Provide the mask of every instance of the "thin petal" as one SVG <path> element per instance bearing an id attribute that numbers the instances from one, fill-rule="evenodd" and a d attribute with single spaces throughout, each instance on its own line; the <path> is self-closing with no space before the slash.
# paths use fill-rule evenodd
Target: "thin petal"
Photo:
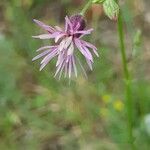
<path id="1" fill-rule="evenodd" d="M 77 31 L 73 34 L 84 34 L 82 35 L 92 34 L 90 33 L 94 30 L 92 29 L 90 29 L 88 30 Z"/>
<path id="2" fill-rule="evenodd" d="M 56 49 L 54 50 L 44 58 L 41 62 L 40 72 L 48 63 L 49 63 L 51 59 L 55 57 L 57 54 L 57 50 Z"/>
<path id="3" fill-rule="evenodd" d="M 73 30 L 72 24 L 69 18 L 68 17 L 67 15 L 65 18 L 66 23 L 65 26 L 65 32 L 67 32 L 70 26 L 70 30 Z"/>
<path id="4" fill-rule="evenodd" d="M 55 29 L 61 32 L 63 32 L 62 28 L 58 27 L 60 26 L 55 26 Z"/>
<path id="5" fill-rule="evenodd" d="M 88 42 L 81 40 L 80 40 L 82 44 L 89 48 L 91 48 L 97 57 L 99 57 L 99 55 L 97 51 L 97 48 L 95 46 Z"/>
<path id="6" fill-rule="evenodd" d="M 34 22 L 44 29 L 50 32 L 51 33 L 53 33 L 55 30 L 53 27 L 49 26 L 38 20 L 34 19 L 33 20 Z"/>
<path id="7" fill-rule="evenodd" d="M 57 50 L 54 50 L 50 52 L 41 62 L 42 65 L 44 63 L 47 62 L 47 60 L 51 59 L 55 56 L 57 55 Z"/>
<path id="8" fill-rule="evenodd" d="M 56 38 L 61 34 L 59 32 L 55 32 L 52 34 L 43 34 L 36 36 L 31 36 L 34 38 L 45 39 L 49 39 Z"/>
<path id="9" fill-rule="evenodd" d="M 72 68 L 72 62 L 70 57 L 69 62 L 69 67 L 68 72 L 69 78 L 71 78 Z"/>
<path id="10" fill-rule="evenodd" d="M 49 34 L 43 34 L 36 36 L 31 36 L 34 38 L 45 39 L 49 39 L 54 38 Z"/>
<path id="11" fill-rule="evenodd" d="M 64 48 L 66 41 L 66 39 L 64 39 L 64 41 L 63 39 L 59 45 L 58 50 L 61 52 Z"/>
<path id="12" fill-rule="evenodd" d="M 60 52 L 64 49 L 67 49 L 70 44 L 71 44 L 72 40 L 72 36 L 68 37 L 62 40 L 62 41 L 59 46 L 59 48 L 58 48 Z"/>
<path id="13" fill-rule="evenodd" d="M 68 63 L 66 63 L 65 66 L 65 76 L 64 74 L 65 78 L 67 77 L 67 73 Z"/>
<path id="14" fill-rule="evenodd" d="M 71 36 L 67 38 L 66 37 L 65 42 L 64 49 L 67 49 L 70 44 L 71 44 L 72 40 L 72 36 Z"/>
<path id="15" fill-rule="evenodd" d="M 68 55 L 72 55 L 74 51 L 74 46 L 73 42 L 72 42 L 68 49 L 67 54 Z"/>
<path id="16" fill-rule="evenodd" d="M 88 65 L 91 70 L 93 70 L 92 63 L 90 60 L 86 59 Z"/>
<path id="17" fill-rule="evenodd" d="M 56 47 L 54 46 L 45 46 L 43 47 L 42 47 L 36 50 L 37 52 L 40 51 L 47 49 L 50 49 Z"/>
<path id="18" fill-rule="evenodd" d="M 77 77 L 77 70 L 75 62 L 75 58 L 73 57 L 72 56 L 72 60 L 74 72 L 76 77 Z"/>
<path id="19" fill-rule="evenodd" d="M 93 63 L 93 57 L 91 53 L 88 48 L 87 48 L 83 46 L 82 47 L 85 51 L 88 57 L 88 59 L 92 61 Z"/>
<path id="20" fill-rule="evenodd" d="M 50 54 L 45 57 L 42 61 L 44 62 L 42 64 L 41 62 L 40 72 L 50 61 L 50 60 L 56 56 L 56 53 L 54 53 L 52 54 L 50 56 Z"/>
<path id="21" fill-rule="evenodd" d="M 48 54 L 51 50 L 47 50 L 42 53 L 33 58 L 32 61 L 34 61 Z"/>
<path id="22" fill-rule="evenodd" d="M 57 43 L 59 39 L 63 37 L 65 34 L 59 34 L 55 39 L 55 43 Z"/>
<path id="23" fill-rule="evenodd" d="M 60 70 L 63 64 L 64 60 L 62 60 L 58 67 L 57 66 L 56 72 L 54 76 L 55 77 L 56 77 Z"/>
<path id="24" fill-rule="evenodd" d="M 56 67 L 60 65 L 60 64 L 64 59 L 63 58 L 63 54 L 59 54 L 58 57 L 58 59 L 56 63 Z"/>
<path id="25" fill-rule="evenodd" d="M 79 41 L 81 40 L 75 39 L 75 43 L 77 47 L 84 56 L 88 59 L 92 61 L 93 61 L 93 58 L 91 54 L 88 49 L 84 47 L 83 49 L 81 42 Z"/>
<path id="26" fill-rule="evenodd" d="M 65 62 L 64 62 L 61 68 L 59 75 L 59 81 L 62 75 L 62 73 L 65 67 Z"/>

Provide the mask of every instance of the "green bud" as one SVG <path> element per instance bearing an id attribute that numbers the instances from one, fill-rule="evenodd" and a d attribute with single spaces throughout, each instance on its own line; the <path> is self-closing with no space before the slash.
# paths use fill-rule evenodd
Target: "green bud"
<path id="1" fill-rule="evenodd" d="M 119 7 L 117 3 L 116 4 L 115 0 L 106 0 L 103 2 L 103 6 L 105 14 L 111 19 L 115 19 L 118 18 L 119 11 Z"/>

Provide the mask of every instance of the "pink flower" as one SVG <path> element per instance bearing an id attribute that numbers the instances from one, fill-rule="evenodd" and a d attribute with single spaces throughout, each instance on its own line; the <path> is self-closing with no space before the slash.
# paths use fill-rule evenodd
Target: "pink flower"
<path id="1" fill-rule="evenodd" d="M 80 61 L 77 56 L 77 49 L 80 51 L 85 58 L 86 62 L 92 71 L 93 58 L 92 53 L 93 53 L 97 56 L 99 56 L 97 52 L 97 48 L 93 45 L 90 43 L 80 39 L 82 38 L 82 37 L 89 34 L 94 30 L 92 29 L 85 30 L 85 21 L 81 15 L 75 15 L 68 18 L 66 15 L 65 22 L 65 28 L 64 30 L 61 28 L 57 26 L 53 27 L 46 25 L 43 23 L 39 21 L 34 19 L 35 24 L 36 23 L 42 28 L 48 32 L 47 34 L 37 35 L 39 36 L 33 36 L 34 38 L 45 39 L 54 39 L 56 45 L 52 46 L 45 46 L 38 49 L 37 52 L 42 51 L 40 54 L 33 58 L 33 61 L 43 57 L 43 61 L 42 59 L 41 64 L 40 70 L 41 70 L 49 63 L 52 58 L 57 57 L 56 67 L 56 71 L 55 76 L 59 75 L 59 79 L 64 73 L 64 75 L 69 77 L 69 78 L 73 75 L 77 76 L 77 65 L 78 63 L 80 67 L 84 74 L 86 74 L 84 69 Z M 90 49 L 91 50 L 93 51 L 91 53 Z"/>

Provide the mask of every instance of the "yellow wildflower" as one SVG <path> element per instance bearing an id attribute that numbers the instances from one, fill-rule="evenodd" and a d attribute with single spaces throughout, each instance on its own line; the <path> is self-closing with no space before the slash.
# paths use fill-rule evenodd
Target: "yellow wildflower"
<path id="1" fill-rule="evenodd" d="M 114 109 L 118 111 L 122 111 L 124 107 L 124 103 L 120 100 L 116 100 L 113 104 Z"/>
<path id="2" fill-rule="evenodd" d="M 107 94 L 105 95 L 103 95 L 102 98 L 103 102 L 107 104 L 111 101 L 111 96 Z"/>

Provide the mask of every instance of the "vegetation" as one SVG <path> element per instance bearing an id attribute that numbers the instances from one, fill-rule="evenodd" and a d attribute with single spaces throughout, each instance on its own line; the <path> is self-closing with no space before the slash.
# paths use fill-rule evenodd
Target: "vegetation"
<path id="1" fill-rule="evenodd" d="M 95 28 L 93 34 L 86 39 L 96 45 L 101 58 L 95 58 L 94 67 L 92 72 L 85 66 L 88 76 L 87 80 L 81 75 L 74 79 L 69 83 L 67 79 L 63 78 L 59 81 L 54 78 L 55 66 L 55 60 L 50 64 L 41 72 L 39 70 L 39 61 L 32 63 L 32 59 L 36 54 L 36 50 L 42 45 L 49 44 L 49 40 L 46 41 L 36 40 L 31 37 L 43 31 L 33 23 L 32 19 L 37 19 L 49 24 L 54 25 L 58 24 L 63 27 L 65 16 L 75 14 L 81 11 L 85 4 L 85 1 L 79 0 L 2 0 L 0 3 L 0 149 L 5 150 L 117 150 L 130 149 L 128 138 L 128 132 L 126 112 L 126 101 L 122 62 L 121 58 L 117 28 L 117 21 L 111 20 L 104 15 L 101 5 L 95 4 L 86 12 L 87 26 Z M 133 119 L 132 126 L 134 144 L 137 150 L 148 150 L 150 146 L 150 91 L 149 68 L 149 63 L 150 57 L 148 49 L 150 47 L 148 29 L 148 17 L 145 17 L 148 12 L 144 6 L 150 3 L 145 1 L 134 4 L 134 1 L 125 0 L 121 7 L 123 21 L 125 34 L 125 43 L 127 58 L 127 63 L 130 74 L 132 91 L 131 96 L 133 102 L 132 107 Z"/>

